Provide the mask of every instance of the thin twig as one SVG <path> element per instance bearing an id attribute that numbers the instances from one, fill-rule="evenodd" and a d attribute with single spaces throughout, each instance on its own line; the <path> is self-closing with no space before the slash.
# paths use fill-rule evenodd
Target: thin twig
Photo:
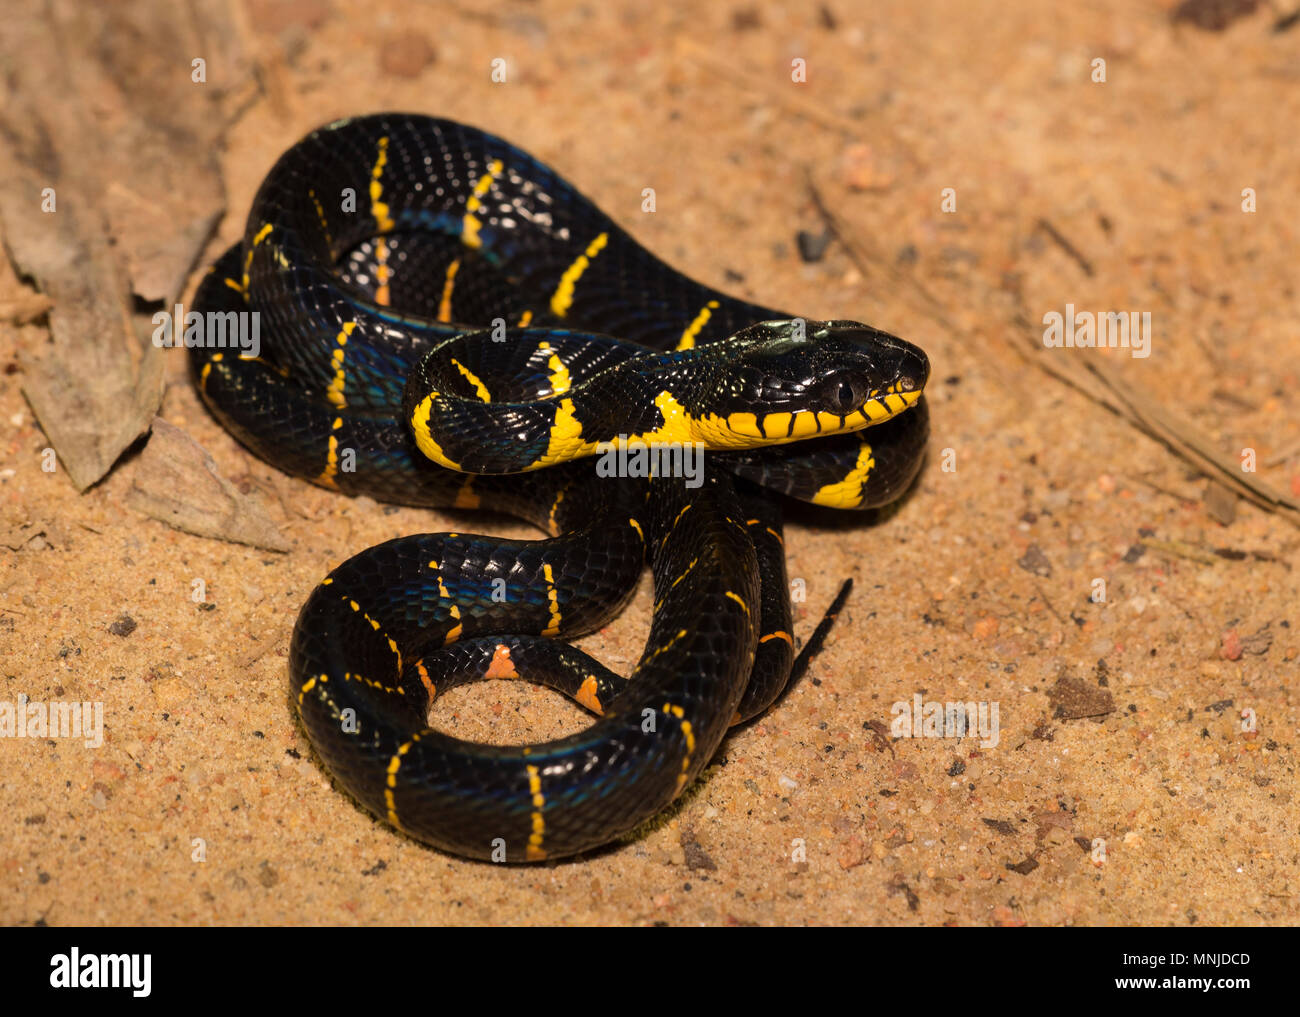
<path id="1" fill-rule="evenodd" d="M 1040 217 L 1037 221 L 1036 226 L 1041 229 L 1068 255 L 1076 262 L 1088 277 L 1094 276 L 1094 270 L 1090 261 L 1047 219 Z"/>

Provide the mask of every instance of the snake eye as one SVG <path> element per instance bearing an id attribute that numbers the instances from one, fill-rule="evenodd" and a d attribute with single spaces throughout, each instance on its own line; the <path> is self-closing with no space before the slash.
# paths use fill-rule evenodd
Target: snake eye
<path id="1" fill-rule="evenodd" d="M 824 384 L 822 390 L 822 398 L 827 409 L 841 415 L 847 415 L 857 408 L 862 401 L 859 397 L 857 388 L 849 378 L 829 378 Z"/>

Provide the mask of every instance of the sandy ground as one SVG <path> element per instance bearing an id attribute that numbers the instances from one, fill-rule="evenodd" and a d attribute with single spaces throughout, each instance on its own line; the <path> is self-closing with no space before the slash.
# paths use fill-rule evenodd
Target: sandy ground
<path id="1" fill-rule="evenodd" d="M 1243 502 L 1226 526 L 1202 502 L 1205 480 L 1156 442 L 1035 366 L 1034 358 L 1101 358 L 1146 398 L 1190 415 L 1225 453 L 1255 449 L 1261 477 L 1300 493 L 1294 270 L 1300 106 L 1294 32 L 1274 33 L 1263 10 L 1219 33 L 1171 23 L 1166 4 L 1106 2 L 1045 10 L 1029 0 L 980 7 L 932 0 L 815 6 L 660 4 L 362 5 L 320 3 L 250 4 L 251 27 L 283 52 L 278 101 L 253 100 L 230 129 L 222 161 L 229 202 L 210 256 L 238 236 L 255 187 L 277 154 L 314 125 L 345 114 L 403 108 L 457 118 L 501 134 L 556 166 L 654 251 L 691 275 L 757 301 L 874 323 L 924 346 L 933 361 L 931 459 L 914 493 L 895 511 L 851 525 L 806 513 L 787 531 L 790 571 L 808 587 L 795 624 L 805 638 L 844 575 L 858 578 L 857 592 L 807 679 L 768 717 L 727 740 L 715 765 L 652 830 L 586 859 L 521 869 L 469 863 L 420 847 L 362 812 L 324 776 L 287 700 L 286 649 L 298 606 L 333 563 L 395 535 L 476 522 L 347 499 L 282 476 L 248 455 L 205 414 L 175 353 L 161 415 L 196 436 L 241 489 L 259 493 L 293 549 L 283 555 L 186 535 L 125 508 L 133 458 L 84 495 L 40 464 L 47 442 L 19 390 L 26 362 L 40 354 L 45 327 L 0 325 L 0 698 L 103 703 L 105 742 L 93 750 L 72 739 L 0 738 L 0 921 L 8 923 L 1260 924 L 1300 919 L 1300 812 L 1294 799 L 1300 658 L 1296 527 Z M 457 734 L 514 742 L 578 729 L 582 713 L 544 690 L 493 682 L 446 696 L 434 716 Z M 1043 314 L 1075 308 L 1151 312 L 1151 355 L 1033 348 Z M 890 737 L 893 704 L 914 698 L 997 704 L 998 740 Z M 816 264 L 800 260 L 795 234 L 824 228 L 806 181 L 809 166 L 827 203 L 875 259 L 858 265 L 837 241 Z M 648 580 L 626 615 L 583 645 L 618 670 L 631 667 L 648 627 Z M 1008 324 L 1017 305 L 1031 318 L 1028 341 Z M 526 527 L 491 519 L 492 532 L 526 535 Z M 657 211 L 641 212 L 642 188 L 656 189 Z M 806 60 L 806 83 L 790 81 L 793 59 Z M 506 59 L 507 82 L 490 80 L 496 57 Z"/>

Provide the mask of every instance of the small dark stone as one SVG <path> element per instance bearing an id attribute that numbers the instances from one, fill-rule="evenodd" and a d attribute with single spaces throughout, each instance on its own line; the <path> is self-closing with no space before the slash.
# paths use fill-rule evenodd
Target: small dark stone
<path id="1" fill-rule="evenodd" d="M 824 255 L 832 238 L 831 231 L 825 231 L 819 234 L 815 234 L 808 231 L 800 230 L 796 236 L 796 240 L 801 259 L 805 262 L 812 263 L 820 261 Z"/>
<path id="2" fill-rule="evenodd" d="M 1042 549 L 1036 544 L 1031 544 L 1017 563 L 1023 570 L 1044 578 L 1050 577 L 1052 573 L 1051 564 Z"/>
<path id="3" fill-rule="evenodd" d="M 1090 717 L 1103 716 L 1115 710 L 1114 700 L 1110 692 L 1090 685 L 1082 680 L 1062 675 L 1048 692 L 1048 696 L 1054 708 L 1053 718 L 1069 720 Z"/>
<path id="4" fill-rule="evenodd" d="M 697 840 L 693 831 L 689 830 L 684 830 L 679 838 L 679 842 L 683 850 L 687 867 L 693 871 L 717 871 L 717 865 Z"/>

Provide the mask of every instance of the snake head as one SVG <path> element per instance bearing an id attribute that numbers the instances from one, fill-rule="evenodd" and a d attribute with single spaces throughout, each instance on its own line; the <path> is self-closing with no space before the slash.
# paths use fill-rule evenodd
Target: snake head
<path id="1" fill-rule="evenodd" d="M 913 406 L 918 401 L 930 374 L 926 353 L 906 340 L 854 321 L 818 321 L 795 319 L 761 322 L 708 349 L 727 369 L 700 373 L 712 378 L 703 400 L 719 408 L 717 418 L 737 439 L 760 438 L 758 444 L 781 443 L 807 437 L 854 430 L 880 423 Z"/>

